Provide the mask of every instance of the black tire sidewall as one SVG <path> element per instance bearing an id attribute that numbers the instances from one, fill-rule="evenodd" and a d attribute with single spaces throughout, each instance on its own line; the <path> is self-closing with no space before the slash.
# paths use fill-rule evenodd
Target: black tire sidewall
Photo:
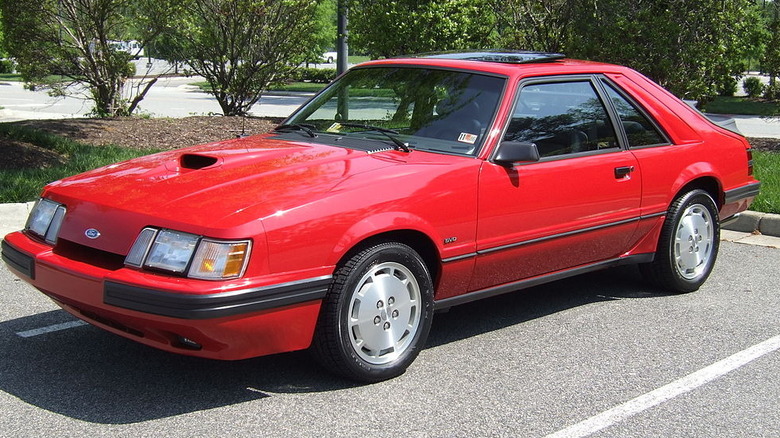
<path id="1" fill-rule="evenodd" d="M 342 290 L 335 291 L 339 294 L 337 318 L 339 350 L 343 355 L 349 376 L 360 380 L 372 382 L 388 379 L 402 374 L 415 359 L 423 347 L 431 326 L 433 313 L 433 287 L 431 277 L 423 260 L 413 249 L 403 244 L 391 242 L 377 245 L 356 255 L 351 259 L 354 263 L 351 269 L 349 263 L 345 265 L 349 271 L 342 285 L 335 284 Z M 401 264 L 411 271 L 418 284 L 422 301 L 419 326 L 408 348 L 394 361 L 380 365 L 368 363 L 359 356 L 352 346 L 349 330 L 346 323 L 352 297 L 361 279 L 377 265 L 386 262 L 393 262 Z"/>
<path id="2" fill-rule="evenodd" d="M 711 196 L 706 191 L 697 189 L 686 193 L 675 200 L 670 209 L 661 236 L 658 256 L 662 257 L 661 264 L 662 275 L 669 276 L 661 281 L 668 288 L 678 292 L 691 292 L 697 290 L 707 279 L 711 273 L 719 252 L 720 228 L 718 210 Z M 677 268 L 674 253 L 674 241 L 678 227 L 685 211 L 691 206 L 696 204 L 701 205 L 708 210 L 712 218 L 714 231 L 711 254 L 701 275 L 693 279 L 689 279 L 682 276 Z"/>

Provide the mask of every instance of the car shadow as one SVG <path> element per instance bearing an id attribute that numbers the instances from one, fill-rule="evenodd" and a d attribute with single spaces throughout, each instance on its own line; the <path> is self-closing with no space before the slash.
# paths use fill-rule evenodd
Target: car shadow
<path id="1" fill-rule="evenodd" d="M 82 421 L 105 424 L 124 424 L 135 423 L 227 406 L 270 397 L 275 393 L 317 392 L 348 388 L 356 385 L 333 376 L 322 370 L 304 351 L 231 362 L 204 359 L 173 354 L 151 348 L 87 325 L 25 338 L 18 333 L 76 320 L 64 311 L 57 310 L 0 323 L 0 390 L 40 408 Z"/>
<path id="2" fill-rule="evenodd" d="M 644 282 L 637 266 L 630 265 L 598 271 L 522 290 L 512 292 L 491 298 L 454 307 L 445 312 L 436 314 L 431 332 L 426 347 L 434 347 L 514 325 L 560 312 L 568 309 L 611 300 L 657 297 L 668 294 Z"/>
<path id="3" fill-rule="evenodd" d="M 231 362 L 210 360 L 178 355 L 157 350 L 86 325 L 29 337 L 19 336 L 30 330 L 75 321 L 73 317 L 63 311 L 51 311 L 0 323 L 0 389 L 34 406 L 79 420 L 104 424 L 130 424 L 263 399 L 279 394 L 322 392 L 351 388 L 359 385 L 328 374 L 304 351 Z M 476 335 L 503 328 L 572 308 L 602 301 L 658 295 L 642 283 L 634 269 L 618 268 L 569 279 L 456 307 L 436 316 L 426 348 L 435 348 Z"/>

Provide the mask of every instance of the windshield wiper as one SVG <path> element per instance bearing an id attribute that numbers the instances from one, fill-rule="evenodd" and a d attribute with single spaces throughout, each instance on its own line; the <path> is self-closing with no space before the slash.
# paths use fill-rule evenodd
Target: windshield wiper
<path id="1" fill-rule="evenodd" d="M 360 128 L 381 133 L 391 140 L 394 144 L 396 146 L 395 149 L 400 150 L 404 152 L 410 152 L 410 149 L 408 143 L 405 143 L 396 137 L 400 133 L 394 130 L 365 124 L 344 122 L 339 122 L 340 126 L 349 127 Z"/>
<path id="2" fill-rule="evenodd" d="M 316 138 L 317 134 L 313 130 L 316 126 L 309 124 L 299 124 L 282 124 L 275 127 L 273 131 L 297 130 L 304 132 L 312 138 Z"/>

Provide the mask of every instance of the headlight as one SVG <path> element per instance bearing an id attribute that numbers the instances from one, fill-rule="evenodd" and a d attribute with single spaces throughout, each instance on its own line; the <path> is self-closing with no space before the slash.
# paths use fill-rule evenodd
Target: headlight
<path id="1" fill-rule="evenodd" d="M 25 229 L 43 239 L 48 243 L 53 245 L 56 243 L 60 228 L 66 211 L 65 206 L 47 199 L 40 198 L 34 206 L 28 218 Z"/>
<path id="2" fill-rule="evenodd" d="M 249 240 L 235 241 L 223 241 L 203 238 L 198 235 L 171 230 L 150 228 L 145 228 L 139 235 L 125 260 L 125 264 L 134 267 L 161 270 L 194 278 L 210 280 L 220 280 L 240 277 L 245 270 L 251 245 Z"/>
<path id="3" fill-rule="evenodd" d="M 162 230 L 158 232 L 156 237 L 152 244 L 146 259 L 145 266 L 147 267 L 166 270 L 176 273 L 184 273 L 188 265 L 200 237 L 195 235 L 167 230 Z"/>

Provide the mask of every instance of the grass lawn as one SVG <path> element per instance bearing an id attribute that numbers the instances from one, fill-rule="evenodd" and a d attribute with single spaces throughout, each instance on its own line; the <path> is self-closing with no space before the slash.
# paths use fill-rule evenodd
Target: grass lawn
<path id="1" fill-rule="evenodd" d="M 278 91 L 301 92 L 310 92 L 314 93 L 318 92 L 324 88 L 327 84 L 320 83 L 302 82 L 294 82 L 289 84 L 279 85 L 271 87 L 270 91 Z"/>
<path id="2" fill-rule="evenodd" d="M 349 57 L 348 55 L 348 63 L 351 64 L 357 64 L 371 60 L 372 58 L 368 56 L 354 56 L 350 55 Z"/>
<path id="3" fill-rule="evenodd" d="M 0 75 L 0 81 L 17 82 L 22 82 L 24 81 L 20 73 L 5 73 Z M 49 83 L 59 83 L 68 80 L 65 76 L 57 75 L 51 75 L 44 78 L 44 82 Z"/>
<path id="4" fill-rule="evenodd" d="M 755 177 L 762 182 L 760 193 L 751 206 L 751 210 L 769 213 L 780 214 L 780 153 L 760 151 L 753 151 Z"/>
<path id="5" fill-rule="evenodd" d="M 292 82 L 294 83 L 272 86 L 268 91 L 301 92 L 317 93 L 329 84 L 304 82 Z M 354 97 L 369 96 L 382 96 L 391 97 L 395 96 L 395 91 L 388 89 L 352 89 L 350 92 L 350 96 Z M 197 82 L 189 84 L 191 85 L 197 86 L 204 92 L 210 92 L 211 88 L 208 82 Z"/>
<path id="6" fill-rule="evenodd" d="M 0 124 L 0 139 L 13 140 L 30 144 L 53 151 L 64 158 L 64 164 L 43 168 L 0 169 L 0 203 L 6 203 L 25 202 L 37 199 L 44 185 L 64 177 L 84 172 L 98 167 L 152 153 L 157 151 L 124 148 L 112 146 L 102 146 L 98 147 L 86 145 L 55 135 L 29 128 Z"/>
<path id="7" fill-rule="evenodd" d="M 4 74 L 0 74 L 0 81 L 12 81 L 17 82 L 22 80 L 20 74 L 12 73 L 2 73 Z"/>
<path id="8" fill-rule="evenodd" d="M 270 87 L 269 91 L 305 92 L 315 93 L 324 88 L 328 84 L 305 82 L 294 82 L 289 84 L 277 85 Z M 208 92 L 212 91 L 209 82 L 204 81 L 189 84 L 199 87 L 201 91 Z"/>
<path id="9" fill-rule="evenodd" d="M 765 116 L 780 116 L 780 102 L 774 101 L 768 101 L 748 98 L 746 97 L 729 97 L 719 96 L 713 101 L 705 105 L 703 112 L 722 114 L 750 115 Z"/>

